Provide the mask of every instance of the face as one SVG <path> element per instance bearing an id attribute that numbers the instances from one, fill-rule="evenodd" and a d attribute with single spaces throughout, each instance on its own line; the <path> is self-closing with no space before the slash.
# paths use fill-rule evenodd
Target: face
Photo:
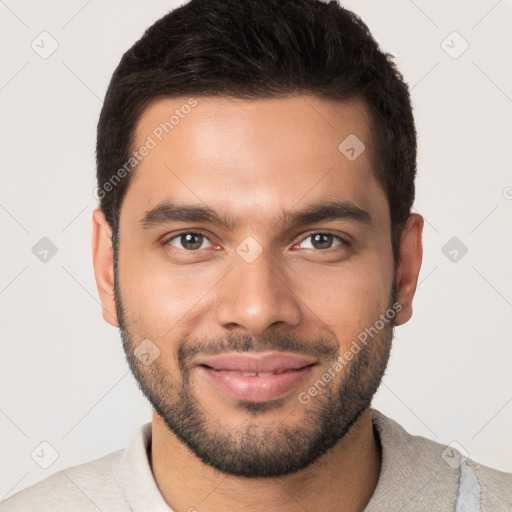
<path id="1" fill-rule="evenodd" d="M 278 99 L 188 98 L 158 100 L 145 109 L 137 125 L 134 149 L 149 147 L 136 168 L 121 207 L 115 272 L 104 242 L 97 242 L 95 268 L 106 319 L 120 327 L 127 359 L 141 389 L 171 432 L 205 463 L 225 473 L 253 477 L 284 475 L 308 466 L 342 438 L 369 404 L 380 382 L 388 360 L 394 325 L 407 320 L 420 262 L 417 227 L 402 245 L 403 266 L 395 273 L 392 254 L 390 216 L 385 192 L 373 176 L 368 113 L 360 101 L 335 102 L 308 95 Z M 108 288 L 115 273 L 115 305 Z M 96 224 L 108 231 L 99 211 Z M 350 135 L 348 148 L 341 143 Z"/>

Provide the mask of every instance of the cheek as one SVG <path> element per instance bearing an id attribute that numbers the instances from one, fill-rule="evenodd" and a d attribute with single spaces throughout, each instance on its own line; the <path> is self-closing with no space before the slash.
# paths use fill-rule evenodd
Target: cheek
<path id="1" fill-rule="evenodd" d="M 157 339 L 168 336 L 180 336 L 180 326 L 186 325 L 190 320 L 193 311 L 201 306 L 202 302 L 208 300 L 207 293 L 220 278 L 219 269 L 215 270 L 212 266 L 188 265 L 180 267 L 170 264 L 161 257 L 153 257 L 144 253 L 144 249 L 127 244 L 121 249 L 119 263 L 119 274 L 123 303 L 126 313 L 132 313 L 133 327 L 137 321 L 137 326 L 145 332 L 147 336 Z"/>
<path id="2" fill-rule="evenodd" d="M 303 310 L 305 315 L 312 316 L 314 322 L 319 320 L 333 331 L 342 345 L 347 346 L 366 328 L 374 324 L 387 309 L 392 283 L 392 269 L 388 269 L 381 261 L 375 261 L 366 264 L 348 265 L 336 267 L 324 267 L 316 272 L 304 272 L 294 277 L 298 296 L 304 302 Z"/>

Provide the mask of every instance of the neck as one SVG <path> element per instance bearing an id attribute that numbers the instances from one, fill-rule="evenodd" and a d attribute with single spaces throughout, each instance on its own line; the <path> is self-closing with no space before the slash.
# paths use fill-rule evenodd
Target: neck
<path id="1" fill-rule="evenodd" d="M 339 511 L 341 506 L 344 512 L 362 512 L 374 492 L 380 474 L 381 456 L 380 446 L 372 425 L 371 412 L 368 407 L 341 441 L 309 466 L 295 473 L 280 477 L 251 479 L 224 474 L 204 464 L 170 432 L 161 418 L 153 412 L 150 462 L 156 482 L 165 501 L 175 512 L 211 510 L 218 512 L 232 511 L 234 507 L 250 512 L 260 512 L 276 509 L 284 512 L 301 510 L 329 512 Z"/>

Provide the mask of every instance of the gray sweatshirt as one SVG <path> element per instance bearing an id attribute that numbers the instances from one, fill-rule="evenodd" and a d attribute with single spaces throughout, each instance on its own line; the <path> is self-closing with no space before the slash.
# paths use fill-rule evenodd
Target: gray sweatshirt
<path id="1" fill-rule="evenodd" d="M 372 408 L 372 420 L 382 448 L 382 464 L 378 483 L 373 495 L 363 512 L 508 512 L 512 512 L 512 473 L 505 473 L 474 462 L 452 447 L 443 445 L 423 437 L 410 435 L 398 423 Z M 151 422 L 142 425 L 127 449 L 122 449 L 95 460 L 65 469 L 19 492 L 0 503 L 0 512 L 99 512 L 173 512 L 160 493 L 153 476 L 149 462 L 148 455 L 151 444 Z M 192 502 L 190 510 L 195 510 Z"/>

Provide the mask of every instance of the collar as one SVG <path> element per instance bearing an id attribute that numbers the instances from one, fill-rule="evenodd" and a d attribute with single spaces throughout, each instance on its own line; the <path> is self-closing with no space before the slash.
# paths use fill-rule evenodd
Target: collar
<path id="1" fill-rule="evenodd" d="M 428 512 L 435 506 L 437 512 L 453 512 L 455 506 L 460 470 L 449 466 L 442 458 L 444 446 L 420 436 L 412 436 L 396 422 L 378 411 L 371 408 L 373 426 L 381 447 L 382 458 L 380 476 L 374 493 L 363 512 L 380 512 L 384 510 Z M 151 448 L 152 426 L 150 421 L 140 427 L 126 451 L 122 462 L 122 476 L 124 491 L 128 502 L 134 512 L 141 512 L 149 510 L 156 512 L 173 512 L 162 496 L 154 478 L 149 462 L 148 454 Z"/>
<path id="2" fill-rule="evenodd" d="M 152 429 L 152 423 L 149 422 L 142 425 L 137 432 L 126 451 L 122 464 L 122 481 L 124 493 L 131 508 L 134 512 L 143 512 L 149 510 L 156 512 L 172 512 L 172 510 L 165 501 L 157 485 L 152 472 L 149 461 L 149 450 L 151 449 Z"/>
<path id="3" fill-rule="evenodd" d="M 375 491 L 363 512 L 380 512 L 384 510 L 391 510 L 405 512 L 429 512 L 434 509 L 438 512 L 454 512 L 460 472 L 459 467 L 452 468 L 442 457 L 445 446 L 420 436 L 412 436 L 401 425 L 372 407 L 372 422 L 381 446 L 382 454 L 381 471 Z"/>

